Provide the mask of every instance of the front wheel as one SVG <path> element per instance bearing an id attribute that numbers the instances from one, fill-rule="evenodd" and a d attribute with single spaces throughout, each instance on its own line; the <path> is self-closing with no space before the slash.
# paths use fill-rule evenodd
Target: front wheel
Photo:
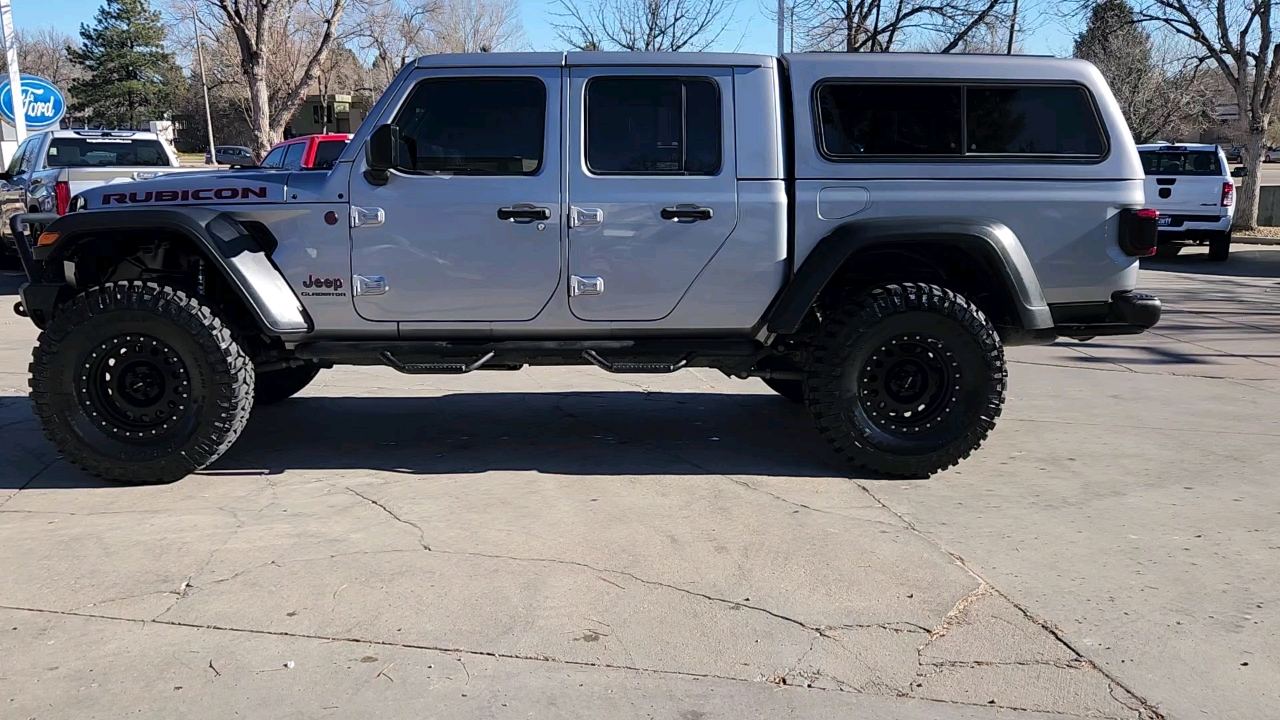
<path id="1" fill-rule="evenodd" d="M 253 405 L 254 377 L 252 364 L 220 319 L 200 301 L 179 290 L 149 282 L 131 281 L 92 287 L 61 307 L 39 339 L 33 353 L 30 384 L 33 408 L 48 438 L 69 461 L 105 479 L 132 484 L 170 483 L 212 463 L 226 451 L 242 432 Z"/>
<path id="2" fill-rule="evenodd" d="M 925 477 L 954 465 L 977 449 L 993 428 L 1004 402 L 1007 374 L 1002 345 L 993 325 L 975 305 L 955 292 L 932 285 L 903 283 L 872 289 L 846 307 L 827 314 L 805 379 L 806 403 L 822 436 L 853 466 L 897 477 Z"/>
<path id="3" fill-rule="evenodd" d="M 1232 236 L 1230 231 L 1220 233 L 1216 234 L 1210 238 L 1208 258 L 1211 261 L 1224 261 L 1228 259 L 1232 240 Z"/>

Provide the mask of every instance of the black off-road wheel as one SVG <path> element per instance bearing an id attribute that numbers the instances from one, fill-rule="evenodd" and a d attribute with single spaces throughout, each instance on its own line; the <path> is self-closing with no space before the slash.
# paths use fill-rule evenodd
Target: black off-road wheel
<path id="1" fill-rule="evenodd" d="M 255 380 L 255 405 L 268 405 L 282 402 L 299 392 L 312 382 L 319 372 L 320 367 L 304 366 L 285 368 L 257 373 Z"/>
<path id="2" fill-rule="evenodd" d="M 829 312 L 821 327 L 805 380 L 806 402 L 820 433 L 850 465 L 888 476 L 918 478 L 928 476 L 957 464 L 980 446 L 994 426 L 1004 401 L 1007 373 L 1002 344 L 992 324 L 976 306 L 953 291 L 932 285 L 903 283 L 872 289 L 844 308 Z"/>
<path id="3" fill-rule="evenodd" d="M 1218 233 L 1212 236 L 1209 241 L 1209 245 L 1208 260 L 1220 262 L 1228 260 L 1233 235 L 1229 232 Z"/>
<path id="4" fill-rule="evenodd" d="M 179 290 L 149 282 L 131 281 L 93 287 L 60 308 L 34 348 L 30 384 L 34 410 L 48 438 L 67 460 L 89 472 L 113 481 L 131 484 L 157 484 L 175 481 L 214 462 L 233 444 L 245 426 L 253 404 L 254 376 L 252 364 L 218 316 L 196 299 Z"/>

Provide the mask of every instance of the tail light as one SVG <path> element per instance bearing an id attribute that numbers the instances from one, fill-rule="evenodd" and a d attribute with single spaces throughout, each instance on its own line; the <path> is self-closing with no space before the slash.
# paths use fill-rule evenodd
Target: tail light
<path id="1" fill-rule="evenodd" d="M 1229 207 L 1233 205 L 1235 187 L 1233 182 L 1228 181 L 1223 183 L 1221 198 L 1221 206 L 1225 207 Z"/>
<path id="2" fill-rule="evenodd" d="M 55 183 L 54 188 L 56 211 L 57 215 L 63 215 L 67 214 L 71 196 L 69 185 L 66 181 L 60 181 Z"/>
<path id="3" fill-rule="evenodd" d="M 1146 257 L 1156 253 L 1159 214 L 1157 210 L 1148 208 L 1138 209 L 1129 208 L 1121 211 L 1119 227 L 1119 246 L 1126 255 L 1137 257 Z"/>

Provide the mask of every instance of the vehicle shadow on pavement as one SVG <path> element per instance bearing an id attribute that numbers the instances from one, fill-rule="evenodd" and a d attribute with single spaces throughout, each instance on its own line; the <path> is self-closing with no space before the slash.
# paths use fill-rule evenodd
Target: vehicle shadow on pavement
<path id="1" fill-rule="evenodd" d="M 1257 246 L 1233 247 L 1227 260 L 1220 262 L 1209 261 L 1206 248 L 1186 248 L 1179 255 L 1169 258 L 1143 258 L 1140 263 L 1142 269 L 1179 273 L 1190 273 L 1201 275 L 1229 276 L 1259 278 L 1280 278 L 1280 249 L 1261 249 Z"/>
<path id="2" fill-rule="evenodd" d="M 297 397 L 276 406 L 256 408 L 245 432 L 228 453 L 207 472 L 278 474 L 290 469 L 369 470 L 427 475 L 480 473 L 495 470 L 522 470 L 569 475 L 760 474 L 812 477 L 838 477 L 850 474 L 814 430 L 807 411 L 773 395 L 635 392 L 498 393 L 463 393 L 430 397 Z"/>

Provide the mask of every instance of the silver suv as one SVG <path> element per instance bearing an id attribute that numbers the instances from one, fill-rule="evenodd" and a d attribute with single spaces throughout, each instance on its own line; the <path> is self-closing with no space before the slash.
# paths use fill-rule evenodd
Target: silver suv
<path id="1" fill-rule="evenodd" d="M 50 439 L 67 457 L 93 473 L 128 482 L 168 482 L 214 462 L 240 434 L 254 403 L 280 402 L 335 364 L 384 365 L 406 373 L 464 373 L 545 365 L 591 364 L 611 373 L 660 373 L 709 366 L 737 378 L 760 378 L 784 397 L 807 405 L 820 432 L 851 465 L 886 475 L 924 477 L 967 458 L 994 428 L 1006 391 L 1005 345 L 1143 332 L 1160 318 L 1159 300 L 1135 292 L 1139 257 L 1155 252 L 1156 213 L 1144 209 L 1143 169 L 1122 115 L 1099 72 L 1083 61 L 1017 57 L 829 54 L 774 57 L 733 54 L 488 53 L 426 56 L 402 69 L 329 173 L 254 170 L 175 177 L 83 192 L 63 219 L 28 214 L 14 220 L 30 281 L 22 290 L 22 310 L 43 330 L 32 361 L 31 398 Z"/>

